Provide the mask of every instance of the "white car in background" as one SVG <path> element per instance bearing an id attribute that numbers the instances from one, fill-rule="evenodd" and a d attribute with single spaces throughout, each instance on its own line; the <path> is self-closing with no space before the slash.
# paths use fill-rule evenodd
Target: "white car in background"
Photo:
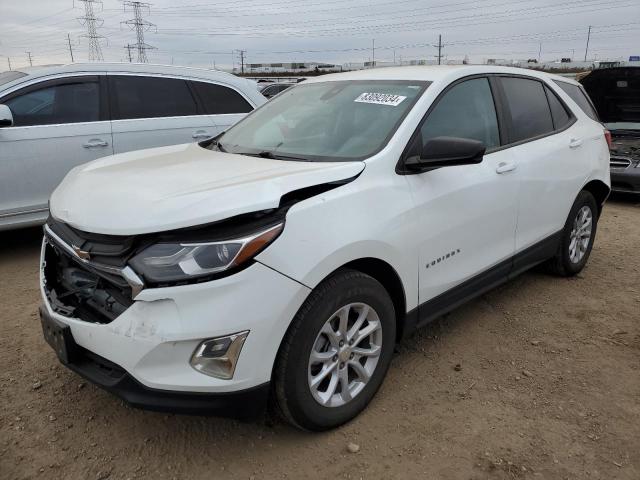
<path id="1" fill-rule="evenodd" d="M 223 72 L 194 68 L 122 63 L 93 63 L 29 68 L 0 73 L 0 230 L 43 223 L 48 213 L 47 203 L 51 193 L 69 171 L 79 165 L 104 156 L 135 150 L 199 141 L 219 134 L 266 100 L 255 88 L 255 83 Z"/>
<path id="2" fill-rule="evenodd" d="M 44 304 L 40 311 L 44 335 L 66 366 L 135 406 L 159 410 L 214 413 L 242 416 L 256 414 L 271 400 L 288 421 L 307 430 L 333 428 L 355 417 L 371 400 L 384 379 L 397 340 L 437 317 L 544 261 L 560 276 L 575 275 L 585 267 L 591 251 L 601 210 L 610 190 L 609 153 L 604 126 L 588 116 L 558 85 L 577 82 L 527 70 L 486 66 L 384 68 L 317 77 L 282 93 L 219 136 L 208 141 L 141 151 L 105 158 L 72 170 L 52 195 L 42 252 L 41 289 Z"/>

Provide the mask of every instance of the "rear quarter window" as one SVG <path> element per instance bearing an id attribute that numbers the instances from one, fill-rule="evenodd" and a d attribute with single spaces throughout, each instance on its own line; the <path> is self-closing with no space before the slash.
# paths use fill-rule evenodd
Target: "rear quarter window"
<path id="1" fill-rule="evenodd" d="M 252 111 L 253 107 L 237 91 L 231 88 L 217 84 L 196 81 L 192 81 L 191 84 L 199 98 L 201 103 L 205 109 L 205 113 L 210 115 L 221 114 L 230 114 L 247 113 Z"/>
<path id="2" fill-rule="evenodd" d="M 555 130 L 561 130 L 571 123 L 572 117 L 565 106 L 555 93 L 549 87 L 545 85 L 545 89 L 552 115 Z"/>
<path id="3" fill-rule="evenodd" d="M 583 90 L 582 87 L 565 82 L 559 81 L 555 81 L 556 84 L 579 106 L 584 113 L 592 119 L 599 122 L 599 117 L 587 95 Z"/>

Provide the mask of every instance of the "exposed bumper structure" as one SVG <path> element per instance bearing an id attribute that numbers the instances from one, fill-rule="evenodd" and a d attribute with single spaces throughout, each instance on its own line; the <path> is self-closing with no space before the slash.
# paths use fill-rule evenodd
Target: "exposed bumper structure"
<path id="1" fill-rule="evenodd" d="M 255 405 L 251 409 L 259 411 L 266 398 L 274 360 L 281 341 L 291 320 L 309 292 L 308 288 L 257 262 L 241 272 L 210 282 L 172 287 L 145 289 L 136 296 L 132 304 L 110 322 L 103 323 L 61 314 L 53 310 L 47 291 L 44 264 L 41 269 L 41 291 L 44 301 L 41 311 L 42 318 L 68 329 L 73 354 L 67 360 L 60 358 L 69 368 L 135 406 L 160 410 L 240 416 L 249 416 L 241 404 Z M 194 352 L 204 340 L 232 334 L 241 331 L 249 331 L 231 379 L 216 378 L 196 370 L 189 362 Z M 46 246 L 43 242 L 43 259 Z"/>

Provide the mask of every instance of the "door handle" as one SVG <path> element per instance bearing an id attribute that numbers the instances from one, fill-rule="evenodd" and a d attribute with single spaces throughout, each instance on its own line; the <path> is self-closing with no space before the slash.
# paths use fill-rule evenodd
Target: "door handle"
<path id="1" fill-rule="evenodd" d="M 516 164 L 513 162 L 500 162 L 497 167 L 496 169 L 496 173 L 501 174 L 506 173 L 512 171 L 516 169 Z"/>
<path id="2" fill-rule="evenodd" d="M 101 139 L 92 139 L 82 145 L 84 146 L 82 147 L 87 148 L 104 147 L 108 146 L 108 142 L 105 141 Z"/>
<path id="3" fill-rule="evenodd" d="M 209 138 L 213 136 L 208 132 L 203 130 L 197 130 L 197 131 L 193 133 L 192 138 L 196 139 L 201 138 Z"/>
<path id="4" fill-rule="evenodd" d="M 578 139 L 574 138 L 570 140 L 569 147 L 572 148 L 576 148 L 581 146 L 583 142 L 583 140 L 582 139 Z"/>

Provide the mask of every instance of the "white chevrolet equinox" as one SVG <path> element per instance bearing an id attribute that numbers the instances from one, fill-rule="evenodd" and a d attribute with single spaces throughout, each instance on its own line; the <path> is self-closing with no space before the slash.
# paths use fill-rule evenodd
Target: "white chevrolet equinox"
<path id="1" fill-rule="evenodd" d="M 318 77 L 287 90 L 214 139 L 204 142 L 131 152 L 100 159 L 73 169 L 53 194 L 42 249 L 41 288 L 44 304 L 40 313 L 45 337 L 67 367 L 135 406 L 158 410 L 248 417 L 261 412 L 269 400 L 288 422 L 307 430 L 328 430 L 354 418 L 372 399 L 386 375 L 396 342 L 419 327 L 541 262 L 563 277 L 583 270 L 595 239 L 597 221 L 610 190 L 607 132 L 563 91 L 562 81 L 580 88 L 573 80 L 525 70 L 484 66 L 387 68 Z"/>

